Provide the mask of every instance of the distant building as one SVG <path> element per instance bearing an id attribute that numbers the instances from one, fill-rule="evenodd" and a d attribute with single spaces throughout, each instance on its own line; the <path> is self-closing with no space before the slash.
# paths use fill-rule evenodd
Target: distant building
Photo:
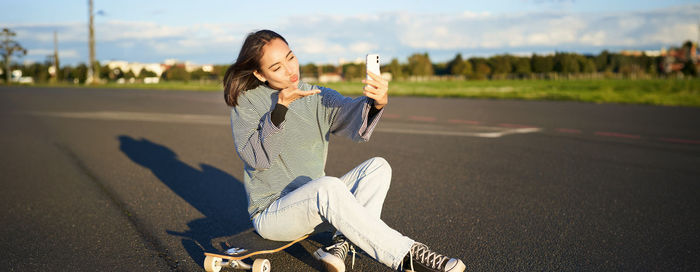
<path id="1" fill-rule="evenodd" d="M 25 84 L 32 84 L 34 83 L 34 79 L 31 77 L 27 76 L 23 76 L 23 72 L 20 70 L 12 70 L 10 75 L 11 77 L 11 81 L 16 83 Z"/>
<path id="2" fill-rule="evenodd" d="M 647 50 L 643 52 L 646 56 L 653 57 L 657 57 L 661 56 L 662 52 L 661 50 Z"/>
<path id="3" fill-rule="evenodd" d="M 147 84 L 154 84 L 159 83 L 160 79 L 160 77 L 145 77 L 144 79 L 144 83 Z"/>
<path id="4" fill-rule="evenodd" d="M 109 69 L 113 70 L 119 68 L 122 72 L 126 73 L 132 71 L 135 76 L 139 76 L 140 72 L 144 70 L 148 70 L 155 73 L 159 78 L 165 70 L 162 64 L 156 63 L 142 63 L 134 62 L 130 63 L 126 61 L 113 60 L 106 63 Z"/>
<path id="5" fill-rule="evenodd" d="M 696 70 L 700 71 L 700 59 L 697 53 L 698 48 L 697 43 L 691 43 L 689 48 L 685 45 L 679 48 L 672 48 L 667 50 L 663 47 L 659 55 L 664 58 L 661 64 L 661 68 L 664 72 L 668 74 L 673 73 L 678 73 L 682 71 L 688 63 L 689 59 L 695 66 Z"/>
<path id="6" fill-rule="evenodd" d="M 339 82 L 343 80 L 343 78 L 340 74 L 334 73 L 324 73 L 326 74 L 321 74 L 318 79 L 318 82 L 322 83 L 335 82 Z"/>
<path id="7" fill-rule="evenodd" d="M 386 72 L 382 72 L 381 75 L 382 78 L 387 81 L 391 81 L 393 77 L 392 73 Z"/>
<path id="8" fill-rule="evenodd" d="M 643 55 L 643 51 L 637 50 L 623 50 L 619 52 L 621 53 L 620 54 L 624 56 L 631 56 L 638 57 Z"/>

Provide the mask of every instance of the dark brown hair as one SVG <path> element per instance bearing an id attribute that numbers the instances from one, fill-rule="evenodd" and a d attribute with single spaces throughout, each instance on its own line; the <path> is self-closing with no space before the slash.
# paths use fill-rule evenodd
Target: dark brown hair
<path id="1" fill-rule="evenodd" d="M 249 33 L 242 46 L 237 59 L 226 71 L 223 79 L 224 91 L 224 97 L 227 104 L 233 107 L 237 106 L 238 102 L 238 97 L 242 92 L 259 86 L 262 82 L 255 77 L 253 72 L 260 69 L 260 60 L 263 55 L 263 48 L 266 44 L 275 39 L 280 39 L 286 43 L 288 42 L 282 36 L 271 30 L 260 30 L 260 31 Z"/>

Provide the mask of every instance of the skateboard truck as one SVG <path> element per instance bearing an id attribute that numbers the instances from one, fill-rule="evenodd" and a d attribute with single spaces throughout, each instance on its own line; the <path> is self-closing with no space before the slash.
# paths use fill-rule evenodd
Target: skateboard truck
<path id="1" fill-rule="evenodd" d="M 223 258 L 210 256 L 206 256 L 204 263 L 204 267 L 206 271 L 219 272 L 223 267 L 228 267 L 234 269 L 246 270 L 250 270 L 254 272 L 269 272 L 271 268 L 270 260 L 264 259 L 257 259 L 253 262 L 252 266 L 246 263 L 241 260 L 224 260 Z"/>

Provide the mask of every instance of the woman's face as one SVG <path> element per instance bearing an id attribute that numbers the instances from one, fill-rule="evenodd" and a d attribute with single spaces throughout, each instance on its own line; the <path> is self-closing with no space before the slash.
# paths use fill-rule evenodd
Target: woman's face
<path id="1" fill-rule="evenodd" d="M 266 81 L 271 88 L 279 90 L 291 87 L 297 85 L 299 78 L 299 64 L 297 58 L 284 41 L 280 39 L 273 39 L 263 47 L 263 55 L 260 61 L 260 69 L 253 74 L 261 81 Z"/>

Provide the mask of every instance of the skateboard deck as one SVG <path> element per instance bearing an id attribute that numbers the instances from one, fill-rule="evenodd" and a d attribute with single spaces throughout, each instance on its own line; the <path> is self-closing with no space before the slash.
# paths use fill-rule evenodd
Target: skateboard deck
<path id="1" fill-rule="evenodd" d="M 262 258 L 255 259 L 252 265 L 244 262 L 243 260 L 259 255 L 275 253 L 283 250 L 309 237 L 309 235 L 305 235 L 293 241 L 288 241 L 284 242 L 268 240 L 263 238 L 252 229 L 240 233 L 223 241 L 227 249 L 220 253 L 214 253 L 204 252 L 205 257 L 204 266 L 206 271 L 218 272 L 224 267 L 228 267 L 236 269 L 242 269 L 251 270 L 255 272 L 270 271 L 271 267 L 269 260 Z"/>

